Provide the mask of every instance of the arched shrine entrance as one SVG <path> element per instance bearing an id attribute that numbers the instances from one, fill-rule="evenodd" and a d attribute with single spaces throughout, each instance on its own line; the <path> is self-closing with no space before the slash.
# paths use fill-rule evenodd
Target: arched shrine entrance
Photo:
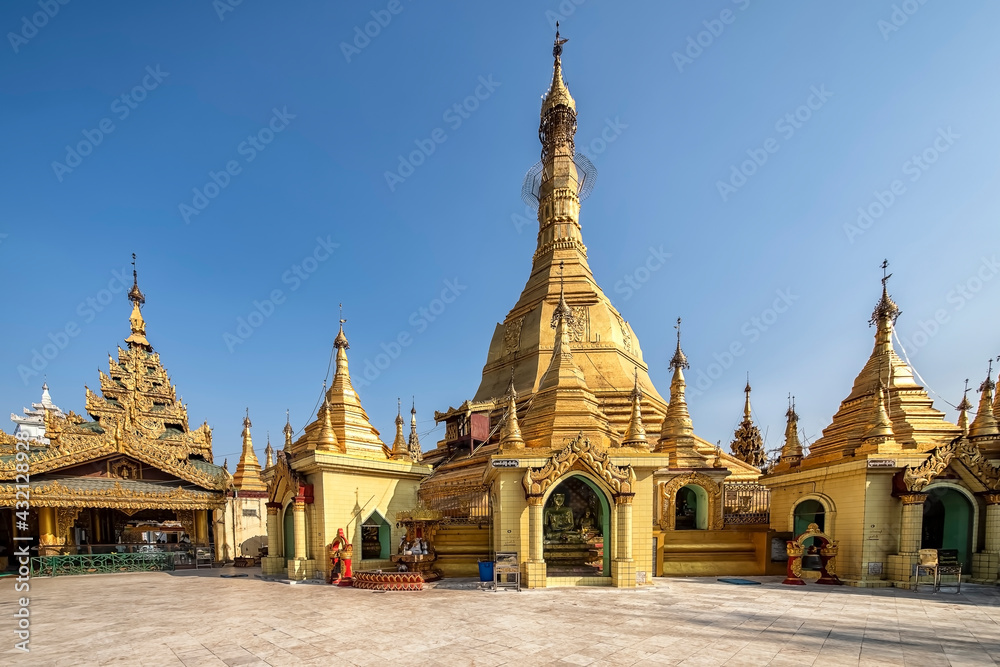
<path id="1" fill-rule="evenodd" d="M 610 505 L 606 495 L 595 482 L 583 475 L 575 474 L 565 478 L 553 487 L 545 502 L 543 510 L 543 557 L 547 566 L 547 576 L 610 576 Z"/>

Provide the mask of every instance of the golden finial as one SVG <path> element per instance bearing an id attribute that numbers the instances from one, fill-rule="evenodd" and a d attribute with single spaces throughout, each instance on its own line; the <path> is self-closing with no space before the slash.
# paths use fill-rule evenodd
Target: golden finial
<path id="1" fill-rule="evenodd" d="M 892 274 L 886 272 L 889 265 L 888 260 L 884 260 L 880 266 L 883 271 L 883 277 L 881 280 L 883 289 L 881 297 L 875 309 L 869 322 L 870 326 L 875 326 L 879 324 L 883 318 L 890 320 L 889 324 L 895 324 L 896 320 L 901 313 L 898 307 L 888 294 L 887 287 L 887 283 Z"/>
<path id="2" fill-rule="evenodd" d="M 343 316 L 343 306 L 340 302 L 339 332 L 335 338 L 334 346 L 339 349 L 349 349 L 349 343 L 344 332 L 344 324 L 348 321 Z"/>
<path id="3" fill-rule="evenodd" d="M 252 425 L 251 421 L 249 417 L 249 410 L 247 406 L 246 411 L 245 419 L 243 420 L 243 424 L 245 429 L 251 427 Z"/>
<path id="4" fill-rule="evenodd" d="M 681 326 L 682 320 L 679 316 L 674 327 L 677 332 L 677 343 L 675 353 L 671 359 L 668 367 L 675 370 L 681 368 L 686 369 L 691 368 L 686 357 L 681 348 Z"/>
<path id="5" fill-rule="evenodd" d="M 285 437 L 284 444 L 284 449 L 288 450 L 291 448 L 293 432 L 293 429 L 290 423 L 290 411 L 286 408 L 286 424 L 283 429 L 283 433 Z"/>
<path id="6" fill-rule="evenodd" d="M 560 277 L 560 295 L 559 302 L 552 316 L 551 325 L 552 328 L 557 328 L 559 324 L 560 320 L 565 320 L 568 325 L 574 324 L 575 320 L 572 310 L 568 305 L 565 298 L 564 289 L 564 278 L 563 274 L 564 268 L 564 262 L 560 261 L 559 267 Z"/>
<path id="7" fill-rule="evenodd" d="M 563 46 L 569 39 L 560 37 L 558 24 L 553 49 L 554 69 L 552 82 L 543 102 L 541 115 L 545 116 L 546 112 L 560 105 L 575 113 L 575 103 L 562 77 L 561 68 L 561 57 Z"/>
<path id="8" fill-rule="evenodd" d="M 141 307 L 145 302 L 144 295 L 139 288 L 137 283 L 136 254 L 132 252 L 133 277 L 134 281 L 133 285 L 128 294 L 128 298 L 135 304 Z"/>

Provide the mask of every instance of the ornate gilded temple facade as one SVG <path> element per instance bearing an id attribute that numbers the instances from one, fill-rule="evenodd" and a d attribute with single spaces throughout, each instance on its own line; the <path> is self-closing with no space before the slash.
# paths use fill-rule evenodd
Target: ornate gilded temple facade
<path id="1" fill-rule="evenodd" d="M 445 437 L 424 458 L 435 470 L 420 486 L 420 501 L 446 517 L 435 546 L 445 575 L 473 575 L 479 561 L 497 553 L 515 553 L 527 586 L 606 585 L 632 588 L 667 570 L 693 569 L 706 548 L 723 561 L 731 555 L 741 563 L 723 562 L 723 569 L 760 570 L 752 543 L 749 555 L 725 546 L 733 540 L 722 532 L 721 484 L 726 480 L 755 480 L 760 472 L 695 435 L 685 400 L 685 359 L 678 330 L 669 404 L 653 384 L 636 334 L 594 280 L 581 232 L 580 195 L 585 177 L 575 152 L 576 104 L 563 78 L 561 57 L 564 41 L 556 35 L 552 81 L 542 104 L 539 132 L 542 150 L 536 186 L 539 229 L 530 275 L 518 301 L 495 330 L 478 390 L 471 399 L 434 417 L 446 425 Z M 679 490 L 691 493 L 691 509 L 705 531 L 685 537 L 683 527 L 674 525 Z"/>
<path id="2" fill-rule="evenodd" d="M 995 398 L 991 367 L 979 388 L 980 397 L 974 421 L 969 422 L 971 404 L 965 396 L 959 405 L 958 425 L 950 422 L 933 405 L 925 387 L 918 383 L 911 368 L 897 355 L 892 342 L 894 325 L 901 311 L 889 296 L 885 275 L 881 295 L 869 324 L 875 328 L 874 349 L 830 424 L 805 455 L 798 437 L 794 406 L 789 407 L 785 443 L 778 461 L 762 481 L 771 489 L 771 528 L 788 536 L 801 534 L 812 522 L 839 543 L 838 574 L 848 584 L 873 587 L 887 586 L 912 587 L 920 549 L 953 550 L 966 576 L 982 582 L 997 582 L 1000 571 L 1000 432 L 996 426 L 1000 403 Z"/>
<path id="3" fill-rule="evenodd" d="M 329 548 L 341 533 L 354 552 L 354 569 L 396 569 L 390 560 L 403 533 L 396 516 L 415 507 L 419 482 L 432 471 L 429 465 L 420 462 L 419 442 L 415 429 L 415 409 L 410 441 L 403 438 L 403 417 L 396 417 L 396 436 L 391 447 L 386 445 L 369 419 L 352 384 L 347 353 L 349 346 L 342 324 L 334 341 L 337 368 L 330 388 L 324 388 L 319 411 L 296 440 L 291 424 L 286 420 L 283 448 L 275 453 L 273 465 L 269 457 L 262 477 L 267 486 L 266 521 L 269 553 L 262 563 L 264 575 L 295 580 L 331 577 Z"/>
<path id="4" fill-rule="evenodd" d="M 138 541 L 144 525 L 173 523 L 196 544 L 210 544 L 209 513 L 224 506 L 231 477 L 212 461 L 212 433 L 207 424 L 190 430 L 186 407 L 177 399 L 176 390 L 146 335 L 146 325 L 141 311 L 145 298 L 135 281 L 128 295 L 132 303 L 131 330 L 124 349 L 119 347 L 117 359 L 109 357 L 109 372 L 100 372 L 100 393 L 85 389 L 86 416 L 44 409 L 44 439 L 28 441 L 0 433 L 0 501 L 4 524 L 20 535 L 30 535 L 39 555 L 103 553 L 99 550 Z"/>

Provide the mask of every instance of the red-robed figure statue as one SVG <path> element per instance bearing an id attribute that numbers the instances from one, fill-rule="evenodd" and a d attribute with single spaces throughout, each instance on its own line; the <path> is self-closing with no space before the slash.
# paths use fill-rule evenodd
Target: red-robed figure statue
<path id="1" fill-rule="evenodd" d="M 352 577 L 351 563 L 353 552 L 353 545 L 347 541 L 342 528 L 340 528 L 334 540 L 329 545 L 330 564 L 331 566 L 329 583 L 332 585 L 350 585 Z"/>

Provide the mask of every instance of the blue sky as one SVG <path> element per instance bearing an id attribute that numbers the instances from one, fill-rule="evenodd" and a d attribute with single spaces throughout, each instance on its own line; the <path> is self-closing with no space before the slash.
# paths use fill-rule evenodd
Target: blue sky
<path id="1" fill-rule="evenodd" d="M 1000 355 L 997 181 L 1000 174 L 1000 101 L 997 85 L 999 7 L 992 3 L 888 2 L 773 4 L 750 0 L 691 3 L 531 2 L 480 3 L 296 2 L 47 3 L 16 0 L 0 6 L 0 120 L 4 128 L 0 168 L 0 296 L 8 312 L 0 354 L 0 404 L 14 412 L 38 397 L 43 374 L 62 408 L 83 411 L 83 385 L 97 387 L 97 371 L 128 334 L 129 305 L 115 277 L 137 252 L 149 336 L 188 406 L 191 422 L 215 427 L 215 457 L 236 463 L 243 412 L 249 406 L 259 451 L 268 430 L 277 443 L 287 407 L 297 430 L 311 417 L 327 370 L 342 301 L 355 379 L 404 333 L 410 341 L 387 366 L 356 386 L 375 425 L 390 442 L 397 397 L 416 397 L 426 449 L 437 437 L 431 415 L 474 394 L 495 324 L 514 303 L 528 275 L 537 226 L 519 198 L 522 176 L 538 160 L 537 113 L 551 74 L 552 20 L 562 20 L 565 76 L 579 107 L 578 148 L 587 150 L 600 175 L 580 217 L 595 276 L 637 333 L 654 381 L 666 396 L 674 319 L 684 317 L 684 348 L 691 362 L 689 402 L 697 434 L 727 444 L 740 418 L 745 374 L 750 373 L 756 417 L 771 447 L 780 445 L 787 393 L 794 393 L 809 441 L 828 423 L 872 349 L 868 319 L 878 297 L 881 260 L 891 262 L 891 290 L 903 313 L 897 326 L 913 362 L 930 387 L 957 404 L 965 377 L 978 387 L 990 356 Z M 413 171 L 400 170 L 400 157 L 432 144 Z M 643 269 L 654 250 L 671 256 L 657 271 Z M 435 302 L 444 291 L 455 298 L 441 310 Z"/>

